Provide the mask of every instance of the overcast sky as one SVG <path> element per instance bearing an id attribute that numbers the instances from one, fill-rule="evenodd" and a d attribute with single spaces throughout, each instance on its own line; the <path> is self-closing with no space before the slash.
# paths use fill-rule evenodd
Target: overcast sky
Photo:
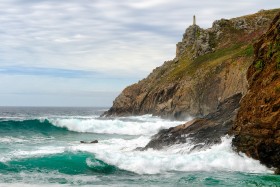
<path id="1" fill-rule="evenodd" d="M 183 32 L 192 22 L 192 17 L 195 13 L 197 19 L 197 24 L 205 28 L 211 27 L 212 21 L 223 18 L 230 18 L 257 12 L 261 9 L 267 9 L 280 8 L 279 0 L 237 0 L 231 1 L 223 0 L 110 0 L 0 0 L 0 106 L 110 106 L 114 98 L 128 85 L 138 81 L 148 75 L 155 67 L 160 66 L 163 62 L 175 58 L 175 44 L 181 40 Z"/>

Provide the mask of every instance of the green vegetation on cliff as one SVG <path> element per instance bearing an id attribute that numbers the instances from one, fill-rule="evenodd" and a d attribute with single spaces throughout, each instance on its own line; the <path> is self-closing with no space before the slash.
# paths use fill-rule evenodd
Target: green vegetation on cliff
<path id="1" fill-rule="evenodd" d="M 182 41 L 177 44 L 176 56 L 173 60 L 167 61 L 160 67 L 156 68 L 148 77 L 135 84 L 128 87 L 116 98 L 112 107 L 105 115 L 138 115 L 150 113 L 156 115 L 179 118 L 183 118 L 189 116 L 205 115 L 216 110 L 219 103 L 237 93 L 245 93 L 247 90 L 246 72 L 253 59 L 253 44 L 268 28 L 271 21 L 280 9 L 271 10 L 261 11 L 255 14 L 249 15 L 228 20 L 222 19 L 214 22 L 212 28 L 207 29 L 203 29 L 196 25 L 193 25 L 186 29 Z"/>

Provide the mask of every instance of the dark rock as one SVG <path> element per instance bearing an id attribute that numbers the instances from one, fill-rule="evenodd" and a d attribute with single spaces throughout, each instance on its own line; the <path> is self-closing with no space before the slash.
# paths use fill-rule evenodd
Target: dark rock
<path id="1" fill-rule="evenodd" d="M 84 141 L 80 141 L 80 143 L 89 144 L 99 143 L 98 142 L 98 140 L 95 140 L 93 141 L 88 142 Z"/>
<path id="2" fill-rule="evenodd" d="M 214 36 L 216 33 L 211 30 L 206 30 L 201 28 L 197 25 L 192 25 L 186 29 L 185 33 L 184 33 L 182 41 L 177 44 L 176 47 L 176 58 L 177 58 L 184 54 L 187 48 L 191 48 L 193 55 L 192 53 L 192 58 L 195 58 L 202 55 L 212 52 L 213 45 L 212 47 L 210 41 L 210 36 L 213 32 Z"/>
<path id="3" fill-rule="evenodd" d="M 137 151 L 141 151 L 145 149 L 142 147 L 138 147 L 133 150 Z"/>
<path id="4" fill-rule="evenodd" d="M 275 170 L 275 174 L 280 175 L 280 168 L 278 168 Z"/>
<path id="5" fill-rule="evenodd" d="M 186 141 L 190 141 L 195 145 L 193 149 L 199 149 L 221 142 L 221 137 L 226 135 L 231 128 L 238 109 L 240 100 L 242 96 L 240 93 L 227 99 L 223 102 L 218 105 L 217 111 L 206 116 L 202 118 L 195 119 L 185 124 L 174 127 L 168 129 L 164 129 L 152 137 L 152 140 L 145 146 L 144 150 L 151 148 L 156 149 L 162 149 L 163 147 L 181 143 L 186 143 Z"/>
<path id="6" fill-rule="evenodd" d="M 236 20 L 234 25 L 235 29 L 239 30 L 243 29 L 247 29 L 248 27 L 245 19 L 244 18 L 242 19 L 238 19 Z"/>

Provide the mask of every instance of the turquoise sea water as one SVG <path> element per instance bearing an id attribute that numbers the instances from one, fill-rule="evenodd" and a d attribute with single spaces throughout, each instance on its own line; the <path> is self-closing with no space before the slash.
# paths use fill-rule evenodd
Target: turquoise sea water
<path id="1" fill-rule="evenodd" d="M 147 115 L 145 116 L 104 119 L 97 117 L 105 110 L 101 108 L 45 108 L 1 107 L 0 112 L 0 186 L 122 186 L 280 186 L 280 176 L 272 175 L 272 170 L 260 165 L 258 161 L 253 160 L 241 154 L 239 155 L 232 151 L 230 144 L 232 138 L 224 137 L 222 143 L 201 151 L 189 152 L 193 145 L 189 143 L 173 146 L 160 151 L 151 150 L 145 151 L 135 151 L 137 147 L 144 146 L 157 131 L 162 128 L 167 128 L 183 123 L 179 121 L 169 121 Z M 98 140 L 98 144 L 83 144 L 79 141 L 88 142 Z"/>

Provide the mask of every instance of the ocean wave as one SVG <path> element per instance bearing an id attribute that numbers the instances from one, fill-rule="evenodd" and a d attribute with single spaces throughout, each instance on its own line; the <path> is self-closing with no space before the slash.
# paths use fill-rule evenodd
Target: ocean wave
<path id="1" fill-rule="evenodd" d="M 8 136 L 3 136 L 5 137 L 0 137 L 0 143 L 7 143 L 5 144 L 12 143 L 21 143 L 29 141 L 28 140 L 21 138 L 12 137 Z"/>
<path id="2" fill-rule="evenodd" d="M 102 173 L 109 174 L 114 172 L 118 170 L 118 168 L 112 165 L 110 165 L 100 160 L 93 158 L 89 157 L 86 159 L 86 163 L 89 168 L 93 171 L 98 173 Z"/>
<path id="3" fill-rule="evenodd" d="M 44 119 L 45 120 L 39 119 L 31 119 L 29 120 L 10 120 L 0 121 L 0 132 L 4 134 L 5 133 L 9 134 L 7 135 L 18 133 L 23 135 L 26 133 L 34 132 L 49 133 L 60 131 L 64 131 L 67 129 L 65 128 L 57 127 L 50 123 L 48 120 Z"/>
<path id="4" fill-rule="evenodd" d="M 95 156 L 95 158 L 111 166 L 124 170 L 140 174 L 156 174 L 175 171 L 182 171 L 186 172 L 193 171 L 236 171 L 247 172 L 266 173 L 271 171 L 257 161 L 247 157 L 243 154 L 238 154 L 232 150 L 231 145 L 232 138 L 228 137 L 224 137 L 222 143 L 213 146 L 206 150 L 190 151 L 194 145 L 190 143 L 177 145 L 158 151 L 150 149 L 146 151 L 135 151 L 136 148 L 145 146 L 150 141 L 150 135 L 154 134 L 161 128 L 167 128 L 182 123 L 177 121 L 174 122 L 148 116 L 140 116 L 136 117 L 109 119 L 101 119 L 97 118 L 91 119 L 51 119 L 42 121 L 38 120 L 29 120 L 20 122 L 8 121 L 5 127 L 5 122 L 0 122 L 2 132 L 4 128 L 12 130 L 15 128 L 20 132 L 25 130 L 30 131 L 34 130 L 46 133 L 47 132 L 51 133 L 59 131 L 72 131 L 96 133 L 143 135 L 132 139 L 112 138 L 100 140 L 98 144 L 81 144 L 76 140 L 60 146 L 41 146 L 32 150 L 16 150 L 8 155 L 1 157 L 0 161 L 11 161 L 23 159 L 32 159 L 49 155 L 54 155 L 67 153 L 88 152 Z M 88 168 L 98 163 L 91 160 L 84 160 Z M 1 139 L 7 142 L 8 139 Z M 13 141 L 22 141 L 14 139 Z"/>
<path id="5" fill-rule="evenodd" d="M 0 143 L 3 144 L 10 144 L 21 143 L 19 144 L 26 143 L 32 144 L 45 143 L 47 141 L 55 140 L 54 139 L 54 137 L 48 137 L 32 136 L 27 137 L 23 136 L 14 137 L 12 136 L 2 136 L 4 137 L 0 137 Z"/>
<path id="6" fill-rule="evenodd" d="M 52 118 L 26 119 L 28 120 L 20 119 L 12 119 L 0 120 L 0 132 L 11 131 L 15 132 L 20 131 L 39 131 L 47 133 L 52 132 L 70 130 L 68 131 L 87 133 L 117 134 L 124 135 L 152 135 L 156 133 L 163 128 L 169 128 L 184 123 L 181 121 L 174 121 L 166 120 L 148 115 L 143 116 L 131 117 L 123 117 L 111 119 L 94 117 L 72 118 Z"/>
<path id="7" fill-rule="evenodd" d="M 231 149 L 231 142 L 232 138 L 228 137 L 224 137 L 221 144 L 214 145 L 208 149 L 193 152 L 189 152 L 190 148 L 193 144 L 183 144 L 167 148 L 160 151 L 152 150 L 152 149 L 145 151 L 133 151 L 140 144 L 136 144 L 136 140 L 127 140 L 125 144 L 121 139 L 119 143 L 115 140 L 107 140 L 109 141 L 113 141 L 110 145 L 109 143 L 90 146 L 88 145 L 78 146 L 77 149 L 90 151 L 95 154 L 97 158 L 107 163 L 115 166 L 121 169 L 141 174 L 158 174 L 167 172 L 178 171 L 190 172 L 193 171 L 233 171 L 259 173 L 271 173 L 272 171 L 262 165 L 256 160 L 247 157 L 243 154 L 238 154 Z M 142 145 L 146 143 L 145 141 Z"/>
<path id="8" fill-rule="evenodd" d="M 72 144 L 63 147 L 51 146 L 41 147 L 34 150 L 24 151 L 26 150 L 17 150 L 8 155 L 5 163 L 8 163 L 10 169 L 14 167 L 23 169 L 24 165 L 33 168 L 37 168 L 53 170 L 59 170 L 62 168 L 63 172 L 77 171 L 83 173 L 88 168 L 92 172 L 109 173 L 121 170 L 141 174 L 160 174 L 172 172 L 192 172 L 201 171 L 212 172 L 217 171 L 238 172 L 261 173 L 272 173 L 272 171 L 259 163 L 260 162 L 247 157 L 243 154 L 238 154 L 232 150 L 231 145 L 232 137 L 224 137 L 221 144 L 215 145 L 205 150 L 189 151 L 194 145 L 186 143 L 166 148 L 160 151 L 150 149 L 146 151 L 136 151 L 135 148 L 145 146 L 150 139 L 146 136 L 142 136 L 134 139 L 127 140 L 119 138 L 103 140 L 96 144 L 81 144 L 77 142 L 72 142 Z M 78 167 L 81 167 L 83 171 L 77 170 Z M 30 168 L 25 169 L 30 170 Z"/>
<path id="9" fill-rule="evenodd" d="M 56 171 L 46 172 L 48 171 L 20 171 L 22 172 L 10 174 L 0 175 L 0 186 L 3 187 L 39 187 L 37 186 L 44 187 L 51 187 L 72 186 L 78 186 L 82 185 L 83 186 L 89 184 L 93 184 L 93 185 L 100 181 L 97 176 L 91 175 L 86 175 L 82 174 L 72 175 L 66 174 Z"/>
<path id="10" fill-rule="evenodd" d="M 30 171 L 30 172 L 34 171 L 49 172 L 54 171 L 58 171 L 62 173 L 73 175 L 89 173 L 100 173 L 107 174 L 112 173 L 119 170 L 117 167 L 106 163 L 103 161 L 95 158 L 93 154 L 86 152 L 76 151 L 78 152 L 72 151 L 66 151 L 63 149 L 60 150 L 58 149 L 51 151 L 48 148 L 47 150 L 29 151 L 19 151 L 17 154 L 18 158 L 9 161 L 4 163 L 0 163 L 0 168 L 2 172 L 6 170 L 10 172 L 12 171 L 18 173 L 16 172 Z"/>
<path id="11" fill-rule="evenodd" d="M 31 150 L 19 149 L 9 152 L 0 154 L 0 162 L 5 163 L 12 161 L 24 159 L 29 159 L 41 157 L 49 155 L 53 155 L 63 153 L 68 150 L 68 148 L 63 146 L 44 146 L 36 148 L 35 148 Z"/>
<path id="12" fill-rule="evenodd" d="M 134 135 L 152 135 L 158 132 L 160 129 L 173 127 L 184 122 L 179 121 L 174 121 L 166 120 L 159 118 L 153 117 L 149 115 L 144 116 L 131 117 L 108 119 L 97 118 L 81 120 L 82 119 L 50 119 L 51 123 L 58 127 L 66 128 L 71 131 L 79 132 L 111 134 Z"/>

